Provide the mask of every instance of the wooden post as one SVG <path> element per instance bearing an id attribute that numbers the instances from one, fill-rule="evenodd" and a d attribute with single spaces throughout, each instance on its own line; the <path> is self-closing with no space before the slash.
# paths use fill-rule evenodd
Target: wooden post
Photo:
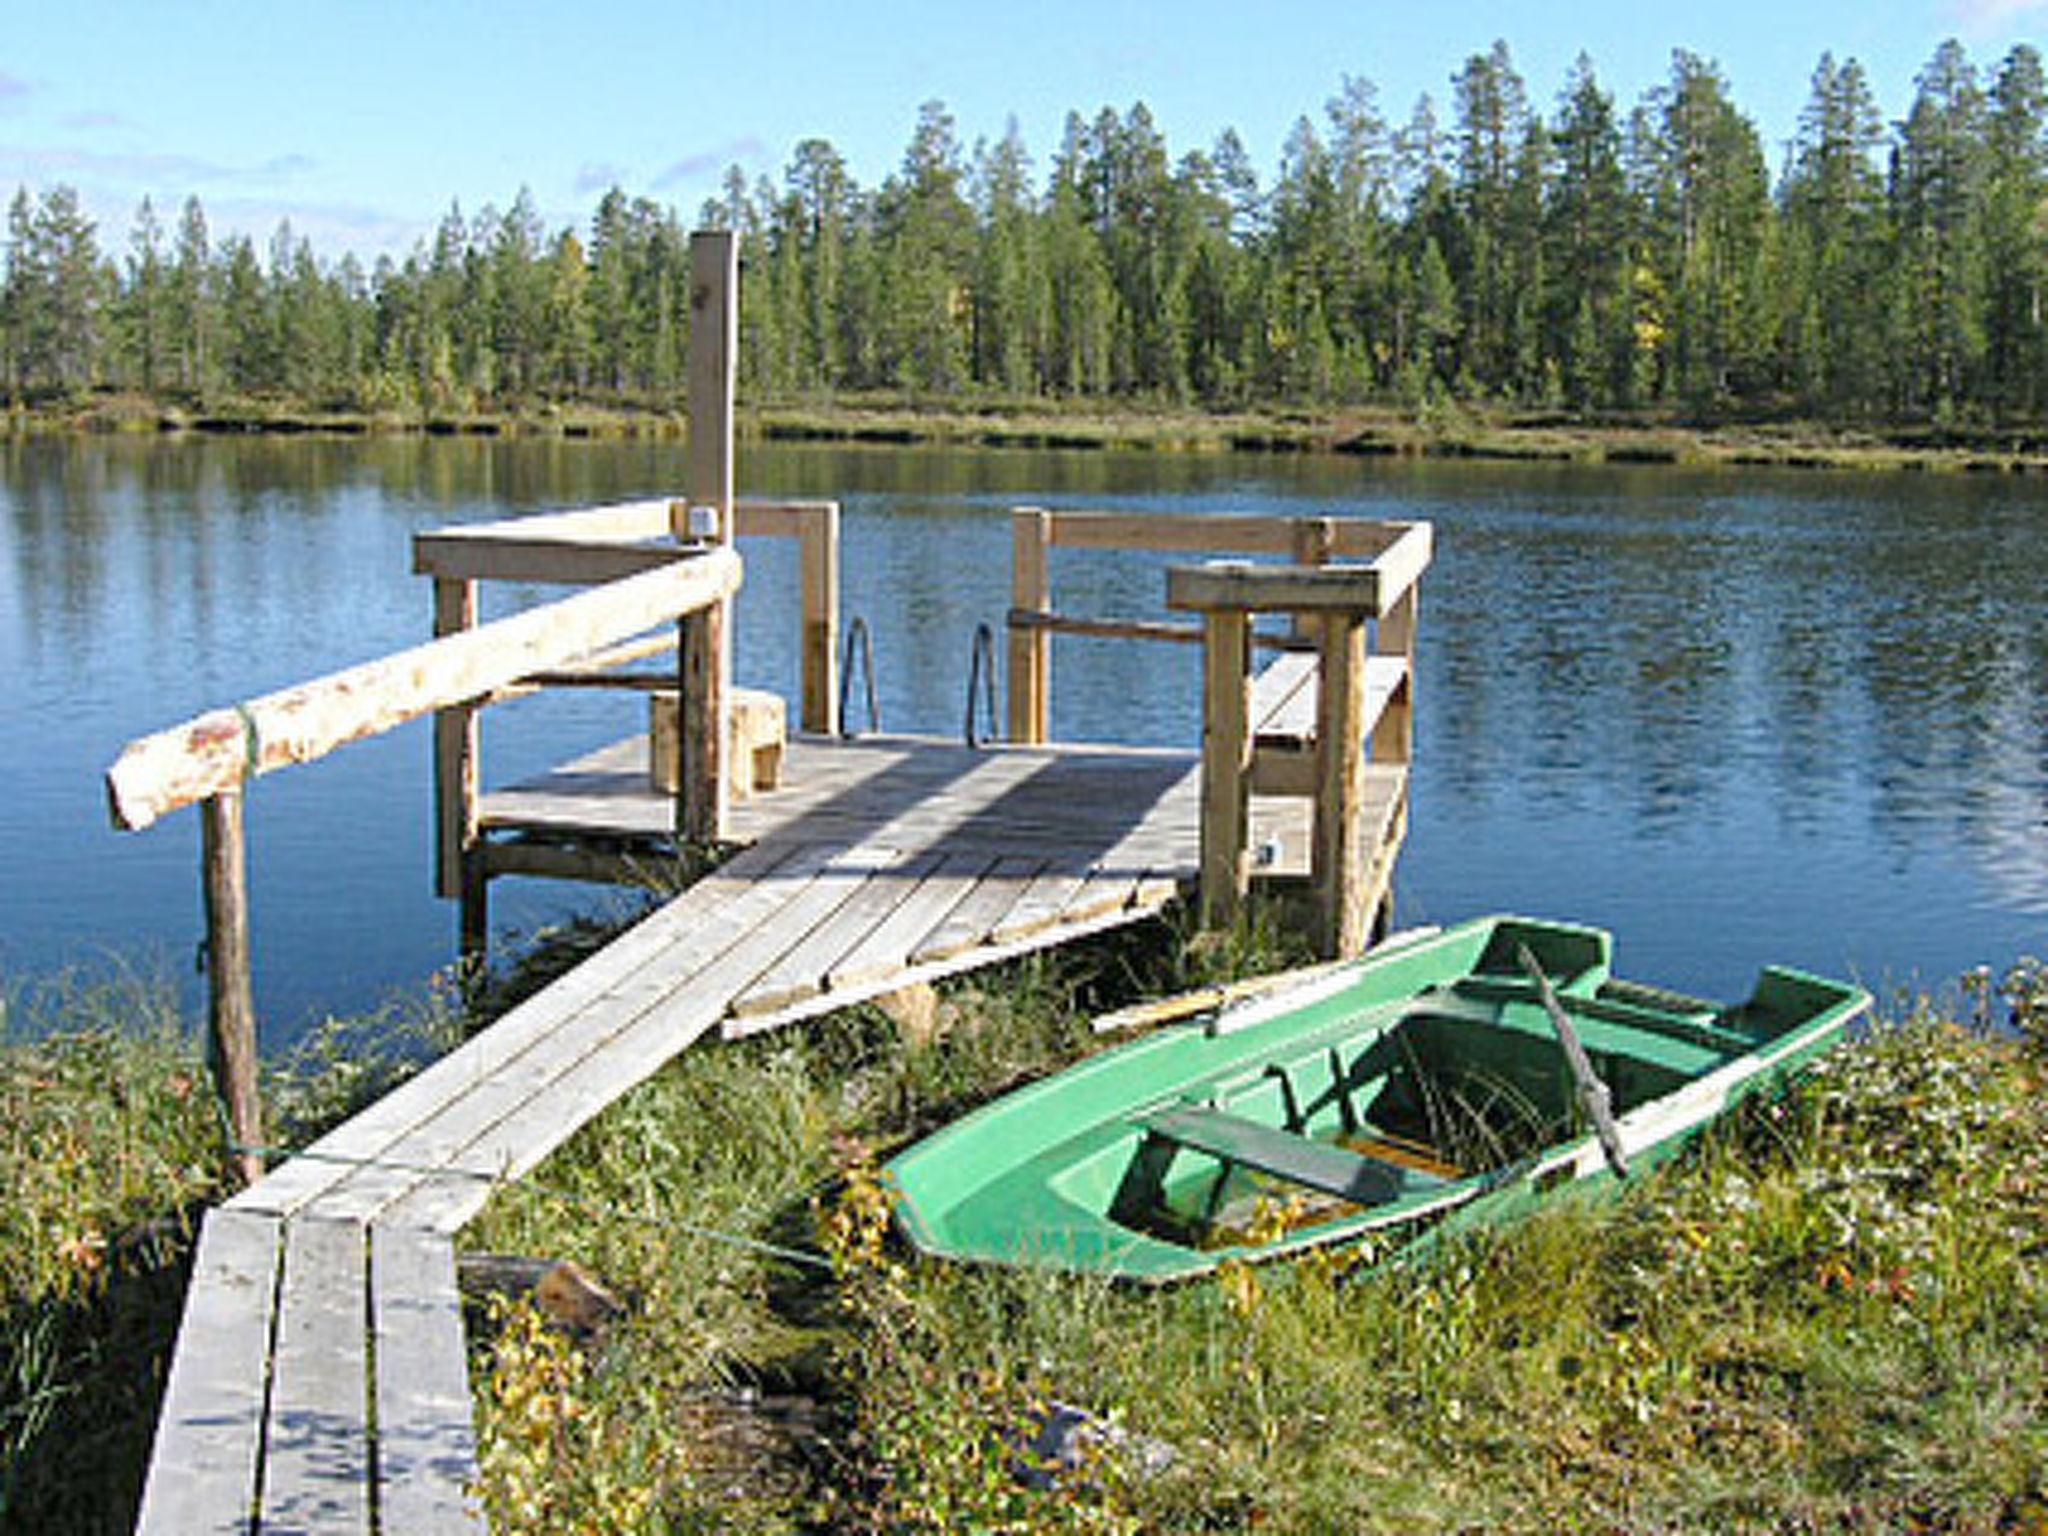
<path id="1" fill-rule="evenodd" d="M 480 761 L 480 709 L 472 704 L 459 704 L 435 712 L 435 792 L 437 843 L 437 890 L 440 897 L 461 901 L 460 940 L 463 957 L 479 956 L 487 950 L 487 872 L 477 846 Z M 438 639 L 473 627 L 479 618 L 476 581 L 437 577 L 434 582 L 434 635 Z"/>
<path id="2" fill-rule="evenodd" d="M 1048 630 L 1012 628 L 1009 635 L 1007 693 L 1009 738 L 1016 743 L 1043 743 L 1049 738 L 1050 634 Z M 1042 613 L 1051 608 L 1049 549 L 1052 536 L 1052 515 L 1042 508 L 1021 508 L 1013 510 L 1013 608 Z"/>
<path id="3" fill-rule="evenodd" d="M 1335 556 L 1337 530 L 1335 520 L 1327 517 L 1294 519 L 1291 524 L 1290 547 L 1291 558 L 1296 565 L 1314 567 L 1330 564 Z M 1294 614 L 1291 621 L 1292 632 L 1298 640 L 1315 638 L 1315 622 L 1308 614 Z"/>
<path id="4" fill-rule="evenodd" d="M 1249 835 L 1251 659 L 1249 614 L 1244 609 L 1215 608 L 1204 615 L 1204 721 L 1200 849 L 1201 915 L 1205 928 L 1229 927 L 1236 921 L 1249 891 Z"/>
<path id="5" fill-rule="evenodd" d="M 686 517 L 691 506 L 715 506 L 719 513 L 718 541 L 728 541 L 733 534 L 734 496 L 734 443 L 733 422 L 738 340 L 738 268 L 736 236 L 730 231 L 698 231 L 691 236 L 691 308 L 687 376 L 690 427 L 687 444 L 686 473 L 687 504 L 671 509 L 677 538 L 691 537 Z"/>
<path id="6" fill-rule="evenodd" d="M 735 529 L 733 408 L 736 385 L 738 292 L 737 240 L 731 231 L 703 231 L 692 235 L 691 325 L 688 366 L 690 425 L 687 460 L 687 496 L 677 537 L 729 542 Z M 723 599 L 679 623 L 679 722 L 681 778 L 676 809 L 676 833 L 687 844 L 708 845 L 725 838 L 729 798 L 725 720 L 731 667 L 729 601 Z M 716 525 L 708 529 L 692 525 L 706 507 L 712 510 Z"/>
<path id="7" fill-rule="evenodd" d="M 1412 761 L 1415 679 L 1416 633 L 1419 616 L 1419 582 L 1409 586 L 1378 620 L 1375 649 L 1379 654 L 1403 656 L 1408 662 L 1407 676 L 1377 723 L 1371 747 L 1374 762 L 1407 764 Z"/>
<path id="8" fill-rule="evenodd" d="M 836 502 L 807 510 L 800 536 L 800 581 L 802 592 L 801 721 L 804 731 L 835 737 L 840 728 L 836 645 L 839 619 L 840 508 Z"/>
<path id="9" fill-rule="evenodd" d="M 1323 959 L 1347 958 L 1361 952 L 1369 939 L 1372 914 L 1366 909 L 1363 877 L 1367 853 L 1362 843 L 1364 795 L 1364 748 L 1360 727 L 1365 705 L 1365 617 L 1357 610 L 1321 613 L 1316 756 L 1317 783 L 1311 870 L 1318 911 L 1318 943 Z"/>
<path id="10" fill-rule="evenodd" d="M 207 932 L 210 1043 L 209 1060 L 232 1136 L 243 1149 L 259 1146 L 263 1141 L 250 953 L 242 790 L 225 789 L 204 800 L 202 808 L 203 885 Z M 261 1154 L 246 1150 L 233 1153 L 231 1162 L 245 1184 L 262 1177 L 264 1166 Z"/>

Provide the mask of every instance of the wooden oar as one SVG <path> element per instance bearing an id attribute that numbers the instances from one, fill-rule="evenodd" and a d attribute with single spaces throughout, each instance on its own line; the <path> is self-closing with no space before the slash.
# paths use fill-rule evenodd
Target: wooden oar
<path id="1" fill-rule="evenodd" d="M 1160 999 L 1139 1003 L 1098 1016 L 1092 1022 L 1092 1030 L 1098 1034 L 1140 1029 L 1206 1012 L 1210 1012 L 1274 991 L 1307 984 L 1353 961 L 1336 961 L 1317 964 L 1280 973 L 1215 984 Z"/>
<path id="2" fill-rule="evenodd" d="M 1536 958 L 1525 944 L 1517 943 L 1517 961 L 1536 986 L 1538 996 L 1560 1040 L 1576 1083 L 1578 1103 L 1593 1125 L 1604 1156 L 1617 1177 L 1625 1179 L 1629 1173 L 1625 1151 L 1612 1112 L 1610 1091 L 1594 1070 L 1573 1025 Z"/>

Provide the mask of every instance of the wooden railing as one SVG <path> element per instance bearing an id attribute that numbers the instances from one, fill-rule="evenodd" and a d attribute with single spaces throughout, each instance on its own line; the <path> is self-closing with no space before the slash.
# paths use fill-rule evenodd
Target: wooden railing
<path id="1" fill-rule="evenodd" d="M 420 646 L 204 715 L 129 744 L 105 775 L 111 816 L 120 829 L 142 829 L 181 806 L 202 804 L 211 1026 L 235 1137 L 246 1147 L 260 1143 L 254 1013 L 249 959 L 243 804 L 246 787 L 257 776 L 325 756 L 345 744 L 384 732 L 429 712 L 466 708 L 538 671 L 589 657 L 653 627 L 714 610 L 739 587 L 742 567 L 737 553 L 725 547 L 670 548 L 659 562 L 577 596 L 439 638 Z M 684 747 L 702 758 L 708 749 L 700 743 Z"/>
<path id="2" fill-rule="evenodd" d="M 1259 515 L 1134 514 L 1025 508 L 1013 510 L 1013 597 L 1008 622 L 1008 733 L 1015 742 L 1045 742 L 1049 734 L 1052 636 L 1056 633 L 1199 643 L 1203 626 L 1154 619 L 1081 616 L 1057 612 L 1053 599 L 1050 551 L 1057 547 L 1183 553 L 1281 556 L 1299 566 L 1321 566 L 1336 562 L 1370 562 L 1381 571 L 1382 606 L 1377 615 L 1377 654 L 1412 655 L 1416 612 L 1415 587 L 1431 556 L 1429 525 L 1327 517 L 1282 518 Z"/>
<path id="3" fill-rule="evenodd" d="M 682 499 L 650 499 L 631 503 L 426 531 L 414 537 L 414 570 L 433 578 L 436 634 L 459 634 L 476 623 L 482 580 L 571 584 L 611 581 L 675 557 L 674 528 L 686 524 L 690 504 Z M 676 678 L 618 673 L 612 669 L 675 646 L 671 636 L 594 655 L 573 671 L 530 675 L 493 694 L 448 706 L 436 721 L 435 773 L 438 891 L 461 902 L 464 951 L 481 952 L 486 940 L 488 883 L 495 870 L 481 824 L 481 712 L 486 706 L 545 685 L 676 688 Z M 789 537 L 799 541 L 800 722 L 806 731 L 835 735 L 838 727 L 837 659 L 834 642 L 838 622 L 840 513 L 837 502 L 746 500 L 737 502 L 732 520 L 738 537 Z M 682 775 L 681 792 L 697 796 L 693 841 L 715 841 L 723 836 L 725 769 L 714 774 Z"/>

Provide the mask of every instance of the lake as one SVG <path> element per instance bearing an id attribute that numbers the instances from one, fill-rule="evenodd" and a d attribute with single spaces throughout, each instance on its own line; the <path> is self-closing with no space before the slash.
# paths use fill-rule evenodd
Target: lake
<path id="1" fill-rule="evenodd" d="M 1991 477 L 1400 462 L 1313 457 L 776 446 L 741 449 L 743 494 L 838 498 L 844 505 L 844 614 L 870 626 L 883 727 L 956 734 L 965 715 L 972 634 L 1008 610 L 1008 509 L 1015 505 L 1429 518 L 1439 556 L 1424 586 L 1412 827 L 1396 888 L 1404 925 L 1514 909 L 1612 926 L 1630 973 L 1719 995 L 1740 991 L 1764 959 L 1852 976 L 1887 994 L 2041 951 L 2048 910 L 2048 481 Z M 20 440 L 0 447 L 0 972 L 35 978 L 73 966 L 170 968 L 198 998 L 192 963 L 201 929 L 195 811 L 135 835 L 110 830 L 99 777 L 126 741 L 196 714 L 427 638 L 431 592 L 408 568 L 416 529 L 669 492 L 682 482 L 681 444 L 467 439 L 92 439 Z M 360 1011 L 416 987 L 452 954 L 455 913 L 431 895 L 430 732 L 420 723 L 255 785 L 249 807 L 257 999 L 273 1047 L 323 1013 Z M 1200 733 L 1196 650 L 1062 637 L 1054 661 L 1054 736 L 1194 746 Z M 523 776 L 637 727 L 639 699 L 582 693 L 510 704 L 485 716 L 487 779 Z M 752 540 L 735 636 L 741 681 L 794 693 L 794 549 Z M 1058 552 L 1053 576 L 1061 608 L 1104 615 L 1155 614 L 1163 601 L 1162 559 Z M 576 911 L 624 909 L 595 888 L 506 880 L 493 885 L 494 922 L 523 933 Z M 492 592 L 497 613 L 551 593 Z"/>

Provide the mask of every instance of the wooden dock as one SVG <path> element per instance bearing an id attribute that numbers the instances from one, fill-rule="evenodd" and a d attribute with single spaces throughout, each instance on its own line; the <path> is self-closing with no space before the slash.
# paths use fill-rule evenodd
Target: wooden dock
<path id="1" fill-rule="evenodd" d="M 692 360 L 692 443 L 687 496 L 418 535 L 414 566 L 434 581 L 435 640 L 133 742 L 107 776 L 116 824 L 139 828 L 184 805 L 202 806 L 215 1058 L 247 1188 L 205 1218 L 138 1522 L 149 1533 L 439 1533 L 483 1530 L 454 1243 L 491 1196 L 695 1041 L 766 1030 L 1151 916 L 1178 896 L 1198 895 L 1204 921 L 1229 922 L 1256 879 L 1299 884 L 1326 953 L 1355 953 L 1386 909 L 1407 821 L 1418 582 L 1431 557 L 1429 527 L 1336 518 L 1178 517 L 1019 509 L 1008 654 L 1008 743 L 840 735 L 836 706 L 838 506 L 739 502 L 732 493 L 730 401 L 734 257 L 729 237 L 702 237 Z M 684 861 L 711 868 L 594 955 L 271 1173 L 247 1149 L 264 1140 L 255 1083 L 241 805 L 256 778 L 433 712 L 440 891 L 462 901 L 465 939 L 481 941 L 489 880 L 508 873 L 626 881 Z M 1201 751 L 1045 741 L 1055 633 L 1202 645 Z M 484 792 L 479 718 L 490 704 L 547 686 L 620 686 L 672 695 L 678 758 L 662 789 L 647 735 L 632 738 L 531 781 Z M 756 711 L 733 696 L 727 606 L 743 575 L 734 536 L 801 540 L 798 730 L 781 739 L 782 706 Z M 1253 554 L 1280 563 L 1173 566 L 1163 597 L 1198 621 L 1062 613 L 1050 582 L 1055 546 Z M 482 625 L 477 587 L 483 580 L 558 581 L 587 591 Z M 1256 668 L 1254 615 L 1292 615 L 1291 648 Z M 744 756 L 759 749 L 777 770 L 755 783 Z M 736 735 L 742 711 L 771 741 Z M 625 669 L 672 652 L 667 672 Z"/>

